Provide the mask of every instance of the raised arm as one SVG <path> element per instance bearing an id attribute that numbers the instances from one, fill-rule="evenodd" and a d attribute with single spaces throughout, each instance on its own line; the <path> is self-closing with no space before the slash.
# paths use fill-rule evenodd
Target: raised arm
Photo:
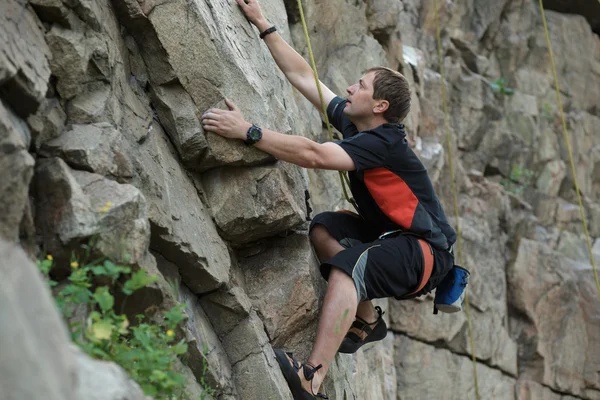
<path id="1" fill-rule="evenodd" d="M 276 63 L 289 81 L 307 99 L 321 112 L 322 108 L 312 69 L 305 59 L 292 48 L 276 31 L 263 37 Z M 259 32 L 263 32 L 271 26 L 262 14 L 258 0 L 236 0 L 245 15 L 250 21 L 254 25 L 258 28 Z M 324 102 L 326 107 L 336 95 L 327 87 L 321 82 L 320 83 Z"/>

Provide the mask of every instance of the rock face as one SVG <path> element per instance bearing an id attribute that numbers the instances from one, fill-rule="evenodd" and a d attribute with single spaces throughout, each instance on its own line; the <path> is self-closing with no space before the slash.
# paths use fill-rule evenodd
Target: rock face
<path id="1" fill-rule="evenodd" d="M 145 199 L 138 189 L 128 184 L 121 184 L 105 179 L 101 175 L 72 170 L 59 158 L 42 159 L 38 164 L 35 183 L 38 202 L 37 215 L 42 217 L 37 220 L 48 251 L 60 256 L 63 248 L 73 246 L 94 236 L 97 240 L 96 247 L 105 256 L 120 262 L 124 261 L 136 263 L 141 260 L 148 249 L 150 234 L 150 227 L 147 217 Z"/>
<path id="2" fill-rule="evenodd" d="M 32 259 L 50 251 L 58 265 L 66 266 L 72 250 L 92 241 L 98 254 L 142 268 L 159 278 L 123 310 L 132 316 L 184 304 L 185 321 L 176 334 L 187 341 L 189 350 L 177 368 L 185 377 L 189 398 L 240 399 L 288 399 L 292 397 L 274 359 L 273 347 L 282 347 L 305 359 L 310 352 L 325 288 L 306 230 L 308 221 L 317 212 L 347 208 L 336 171 L 305 171 L 256 149 L 202 130 L 201 115 L 211 107 L 226 108 L 225 99 L 232 99 L 249 122 L 287 134 L 297 134 L 322 142 L 330 140 L 318 112 L 286 81 L 255 31 L 233 1 L 47 0 L 6 0 L 0 6 L 0 267 L 5 269 L 0 287 L 0 313 L 13 323 L 0 323 L 0 351 L 12 368 L 0 371 L 0 392 L 11 399 L 143 399 L 143 394 L 117 366 L 90 359 L 69 346 L 65 332 L 38 276 L 14 244 L 26 249 Z M 538 2 L 521 0 L 437 2 L 419 0 L 307 1 L 303 4 L 320 78 L 340 96 L 371 66 L 382 65 L 401 71 L 412 86 L 412 109 L 405 122 L 409 143 L 424 163 L 452 224 L 462 232 L 455 259 L 470 271 L 469 302 L 472 343 L 466 313 L 431 315 L 433 293 L 411 301 L 381 300 L 389 330 L 386 340 L 365 346 L 353 356 L 337 355 L 322 388 L 333 399 L 400 399 L 475 398 L 471 355 L 475 357 L 481 399 L 600 399 L 600 310 L 560 115 Z M 600 106 L 600 46 L 597 1 L 544 1 L 577 179 L 595 251 L 600 247 Z M 304 57 L 308 53 L 296 1 L 260 0 L 265 16 Z M 459 217 L 454 216 L 450 156 L 454 167 Z M 446 91 L 450 140 L 447 144 L 441 87 Z M 436 29 L 440 27 L 444 77 L 437 54 Z M 201 381 L 212 387 L 215 393 L 203 391 Z M 23 381 L 33 370 L 39 379 Z"/>
<path id="3" fill-rule="evenodd" d="M 19 236 L 19 227 L 23 218 L 28 198 L 28 187 L 33 174 L 34 160 L 27 150 L 29 143 L 29 131 L 26 125 L 15 116 L 12 111 L 0 103 L 0 167 L 2 171 L 2 180 L 0 184 L 0 238 L 11 241 L 16 241 Z"/>
<path id="4" fill-rule="evenodd" d="M 583 268 L 554 252 L 546 245 L 527 240 L 521 240 L 515 261 L 508 270 L 508 275 L 512 296 L 509 300 L 514 307 L 522 313 L 524 319 L 515 324 L 516 334 L 524 339 L 535 335 L 537 341 L 522 341 L 520 351 L 524 356 L 522 361 L 524 376 L 533 376 L 541 378 L 541 383 L 560 392 L 573 394 L 579 396 L 586 396 L 586 391 L 597 391 L 600 385 L 597 375 L 590 372 L 597 370 L 599 360 L 592 348 L 598 337 L 600 320 L 589 314 L 595 290 L 593 283 L 592 271 L 587 267 Z M 556 342 L 553 337 L 553 332 L 561 332 L 562 341 Z"/>

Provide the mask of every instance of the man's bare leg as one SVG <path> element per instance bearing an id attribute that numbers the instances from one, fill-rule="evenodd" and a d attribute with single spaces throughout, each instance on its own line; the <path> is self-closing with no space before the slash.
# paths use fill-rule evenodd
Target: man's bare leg
<path id="1" fill-rule="evenodd" d="M 353 280 L 346 272 L 332 266 L 328 281 L 328 288 L 325 296 L 320 318 L 316 339 L 308 361 L 315 366 L 322 364 L 323 368 L 316 372 L 312 381 L 312 388 L 310 387 L 311 383 L 305 379 L 302 368 L 299 373 L 304 389 L 310 393 L 317 393 L 336 354 L 346 333 L 352 324 L 357 307 L 357 291 Z"/>
<path id="2" fill-rule="evenodd" d="M 325 226 L 316 224 L 311 231 L 310 238 L 317 253 L 320 262 L 324 262 L 343 250 L 345 248 L 334 238 L 333 238 Z M 374 322 L 377 318 L 373 304 L 370 300 L 366 300 L 359 303 L 356 315 L 367 322 Z"/>
<path id="3" fill-rule="evenodd" d="M 344 249 L 344 248 L 329 232 L 325 226 L 318 224 L 313 227 L 310 233 L 310 239 L 315 249 L 318 258 L 321 263 L 326 261 Z"/>

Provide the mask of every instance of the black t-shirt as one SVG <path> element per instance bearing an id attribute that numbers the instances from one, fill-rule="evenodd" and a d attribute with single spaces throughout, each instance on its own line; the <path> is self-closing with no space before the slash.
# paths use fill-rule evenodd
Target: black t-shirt
<path id="1" fill-rule="evenodd" d="M 456 233 L 449 224 L 424 166 L 408 144 L 403 125 L 386 123 L 368 131 L 358 132 L 356 127 L 343 112 L 347 101 L 337 96 L 328 105 L 327 111 L 330 122 L 343 134 L 344 139 L 336 142 L 351 156 L 357 170 L 349 172 L 351 190 L 362 217 L 382 233 L 399 229 L 410 232 L 426 240 L 436 249 L 447 250 L 456 240 Z"/>

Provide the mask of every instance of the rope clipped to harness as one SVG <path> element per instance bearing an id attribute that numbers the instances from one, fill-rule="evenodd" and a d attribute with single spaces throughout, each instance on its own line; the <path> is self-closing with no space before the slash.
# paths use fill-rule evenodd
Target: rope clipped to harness
<path id="1" fill-rule="evenodd" d="M 326 106 L 324 102 L 323 96 L 312 49 L 307 26 L 305 19 L 301 0 L 297 0 L 298 7 L 304 34 L 307 45 L 312 68 L 315 81 L 319 95 L 321 105 L 330 140 L 333 141 L 334 139 L 327 113 Z M 343 192 L 345 198 L 355 209 L 358 213 L 358 207 L 354 199 L 349 197 L 347 189 L 350 185 L 349 179 L 346 173 L 338 170 Z"/>

